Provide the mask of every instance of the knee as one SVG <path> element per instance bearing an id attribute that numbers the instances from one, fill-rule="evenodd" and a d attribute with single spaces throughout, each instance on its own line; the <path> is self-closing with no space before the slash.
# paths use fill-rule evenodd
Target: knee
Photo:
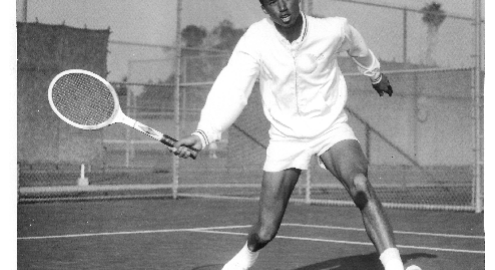
<path id="1" fill-rule="evenodd" d="M 369 181 L 367 177 L 363 174 L 356 174 L 352 179 L 352 181 L 353 187 L 356 192 L 367 192 L 369 189 Z"/>
<path id="2" fill-rule="evenodd" d="M 277 233 L 277 229 L 275 227 L 271 226 L 261 226 L 255 234 L 256 242 L 257 242 L 262 245 L 265 245 L 272 241 L 275 237 Z"/>
<path id="3" fill-rule="evenodd" d="M 362 209 L 373 199 L 372 196 L 371 186 L 367 177 L 363 174 L 358 174 L 353 177 L 351 181 L 350 192 L 352 198 L 356 206 L 360 209 Z"/>

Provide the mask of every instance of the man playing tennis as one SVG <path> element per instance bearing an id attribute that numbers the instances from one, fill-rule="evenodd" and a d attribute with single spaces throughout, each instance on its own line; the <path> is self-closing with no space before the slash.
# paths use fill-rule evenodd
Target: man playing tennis
<path id="1" fill-rule="evenodd" d="M 321 19 L 307 16 L 300 11 L 300 0 L 260 0 L 262 9 L 269 17 L 251 25 L 238 43 L 227 65 L 218 76 L 209 94 L 197 129 L 193 134 L 178 141 L 175 154 L 184 158 L 190 157 L 187 147 L 202 149 L 212 142 L 220 139 L 221 133 L 234 123 L 247 103 L 255 81 L 259 80 L 264 113 L 271 125 L 269 132 L 270 139 L 264 166 L 258 219 L 248 234 L 246 244 L 222 269 L 227 270 L 246 270 L 253 265 L 261 249 L 276 236 L 290 197 L 302 170 L 307 170 L 311 155 L 317 155 L 319 164 L 333 174 L 344 186 L 361 212 L 367 234 L 377 250 L 385 270 L 405 270 L 399 252 L 395 245 L 392 228 L 367 177 L 368 162 L 352 130 L 348 125 L 344 108 L 347 98 L 347 86 L 337 62 L 338 53 L 346 51 L 355 62 L 359 71 L 370 78 L 373 87 L 381 97 L 386 92 L 390 97 L 393 91 L 386 76 L 380 72 L 380 63 L 368 48 L 359 32 L 343 18 L 333 17 Z"/>

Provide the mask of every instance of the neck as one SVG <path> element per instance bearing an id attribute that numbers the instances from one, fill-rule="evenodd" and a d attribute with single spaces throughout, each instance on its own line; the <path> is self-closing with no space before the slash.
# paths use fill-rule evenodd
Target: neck
<path id="1" fill-rule="evenodd" d="M 301 34 L 303 26 L 303 19 L 301 14 L 300 13 L 296 21 L 293 25 L 286 27 L 281 26 L 277 24 L 275 24 L 275 26 L 279 33 L 286 38 L 289 42 L 293 42 L 293 41 L 298 39 Z"/>

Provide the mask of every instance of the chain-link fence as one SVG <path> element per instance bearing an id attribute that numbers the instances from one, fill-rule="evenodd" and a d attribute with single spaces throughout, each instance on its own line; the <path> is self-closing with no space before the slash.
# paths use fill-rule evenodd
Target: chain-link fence
<path id="1" fill-rule="evenodd" d="M 347 110 L 351 125 L 357 134 L 370 161 L 370 177 L 385 204 L 389 206 L 438 209 L 472 209 L 475 203 L 477 179 L 474 172 L 477 165 L 475 158 L 476 147 L 474 143 L 475 119 L 483 116 L 474 114 L 475 96 L 483 95 L 475 91 L 475 70 L 473 56 L 484 52 L 476 52 L 474 30 L 474 11 L 466 13 L 466 5 L 473 11 L 472 2 L 458 3 L 459 7 L 438 5 L 433 3 L 417 8 L 386 5 L 378 2 L 342 1 L 303 1 L 302 5 L 306 13 L 318 17 L 337 16 L 344 17 L 363 34 L 368 44 L 381 60 L 383 70 L 388 73 L 396 91 L 393 100 L 376 99 L 365 77 L 357 75 L 355 65 L 346 58 L 340 59 L 340 65 L 346 76 L 350 94 Z M 256 196 L 267 142 L 268 124 L 263 119 L 261 101 L 256 88 L 245 111 L 232 127 L 223 135 L 224 139 L 211 149 L 208 161 L 183 162 L 180 183 L 185 185 L 205 180 L 206 185 L 194 195 L 213 196 Z M 302 176 L 295 196 L 308 202 L 319 203 L 352 204 L 342 186 L 325 170 L 314 165 Z M 210 33 L 219 40 L 214 45 L 229 43 L 214 35 L 223 31 L 232 35 L 245 29 L 218 19 L 218 25 Z M 188 18 L 202 6 L 197 0 L 184 1 L 184 7 L 192 6 L 197 9 L 183 8 L 183 17 Z M 186 20 L 184 27 L 202 27 Z M 247 192 L 247 186 L 253 187 L 253 192 Z M 251 9 L 246 3 L 241 9 Z M 203 169 L 196 164 L 205 164 Z M 455 11 L 448 12 L 447 7 Z M 214 1 L 218 6 L 220 1 Z"/>
<path id="2" fill-rule="evenodd" d="M 100 1 L 18 0 L 17 4 L 18 36 L 18 183 L 21 200 L 51 200 L 55 198 L 74 199 L 93 197 L 103 197 L 164 196 L 171 193 L 172 159 L 166 148 L 144 136 L 118 124 L 102 130 L 88 132 L 75 129 L 57 118 L 48 105 L 47 91 L 49 82 L 57 73 L 70 68 L 77 68 L 91 70 L 111 81 L 118 93 L 122 110 L 128 115 L 167 133 L 173 132 L 175 127 L 173 106 L 175 62 L 175 16 L 166 16 L 175 13 L 175 3 L 159 1 Z"/>
<path id="3" fill-rule="evenodd" d="M 341 57 L 339 61 L 349 88 L 347 111 L 349 121 L 370 161 L 370 178 L 385 205 L 399 207 L 464 210 L 478 208 L 482 181 L 482 151 L 483 90 L 476 80 L 484 68 L 484 47 L 476 48 L 476 29 L 480 29 L 481 43 L 484 44 L 484 22 L 475 23 L 473 0 L 450 1 L 440 5 L 394 1 L 392 5 L 385 1 L 343 1 L 303 0 L 301 6 L 306 14 L 319 17 L 335 16 L 344 17 L 361 32 L 369 46 L 381 60 L 382 68 L 389 76 L 395 91 L 392 99 L 378 99 L 367 79 L 356 73 L 356 67 L 349 58 Z M 234 46 L 250 24 L 265 17 L 257 1 L 194 0 L 174 1 L 127 2 L 134 8 L 118 6 L 111 1 L 79 1 L 78 7 L 56 9 L 34 8 L 42 4 L 47 6 L 66 5 L 62 0 L 28 1 L 27 23 L 60 24 L 65 17 L 67 26 L 80 28 L 109 29 L 107 64 L 107 77 L 118 91 L 123 111 L 130 116 L 172 136 L 188 134 L 195 130 L 200 112 L 213 81 L 226 63 Z M 256 84 L 247 107 L 232 127 L 223 134 L 222 139 L 201 152 L 197 160 L 175 160 L 164 147 L 141 134 L 120 126 L 114 126 L 90 135 L 64 126 L 63 122 L 53 120 L 48 128 L 59 132 L 43 133 L 33 143 L 18 139 L 21 198 L 27 199 L 63 196 L 69 192 L 72 198 L 87 197 L 88 192 L 98 197 L 125 196 L 165 196 L 171 194 L 182 196 L 204 196 L 250 198 L 258 196 L 269 126 L 263 115 L 261 97 Z M 341 185 L 313 161 L 310 170 L 304 172 L 294 193 L 294 198 L 310 203 L 353 204 Z M 32 149 L 33 144 L 41 144 L 45 136 L 60 136 L 52 141 L 72 142 L 73 138 L 86 138 L 78 141 L 79 149 L 94 149 L 82 158 L 66 158 L 60 143 L 34 148 L 37 155 L 23 154 L 22 149 Z M 26 116 L 17 126 L 21 127 L 49 115 L 50 111 L 44 110 L 45 115 Z M 106 18 L 97 11 L 98 6 L 113 11 Z M 43 155 L 49 147 L 57 158 L 44 159 Z M 89 186 L 77 186 L 80 178 L 89 178 Z M 45 83 L 36 87 L 40 96 L 46 94 Z M 181 44 L 181 61 L 177 61 L 176 44 Z M 180 86 L 176 85 L 176 70 L 180 70 Z M 81 18 L 69 20 L 77 12 Z M 27 86 L 20 83 L 18 92 Z M 176 43 L 175 36 L 181 36 L 181 41 Z M 475 57 L 482 60 L 476 65 Z"/>

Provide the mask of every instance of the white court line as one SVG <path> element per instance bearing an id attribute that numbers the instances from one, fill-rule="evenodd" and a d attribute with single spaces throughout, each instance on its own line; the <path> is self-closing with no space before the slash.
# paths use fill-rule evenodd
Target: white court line
<path id="1" fill-rule="evenodd" d="M 465 235 L 453 234 L 431 233 L 420 232 L 402 231 L 395 231 L 394 229 L 394 234 L 405 234 L 427 236 L 440 237 L 453 238 L 457 238 L 480 239 L 485 239 L 485 237 L 484 236 L 474 235 Z M 360 231 L 364 231 L 366 230 L 362 228 L 342 227 L 336 226 L 314 225 L 309 225 L 293 223 L 283 223 L 284 226 L 306 227 L 309 228 L 332 229 L 337 230 Z"/>
<path id="2" fill-rule="evenodd" d="M 341 240 L 325 239 L 313 238 L 299 237 L 281 236 L 277 235 L 276 238 L 281 239 L 298 240 L 302 241 L 321 242 L 333 243 L 355 245 L 372 246 L 372 242 L 367 242 L 349 241 Z M 483 254 L 485 254 L 485 251 L 471 250 L 453 249 L 430 247 L 415 246 L 403 245 L 397 245 L 398 248 L 424 250 L 439 251 L 460 253 Z M 193 231 L 196 232 L 216 234 L 220 234 L 235 235 L 245 236 L 245 233 L 227 232 L 220 231 L 198 230 Z"/>
<path id="3" fill-rule="evenodd" d="M 229 226 L 207 227 L 179 229 L 150 230 L 134 231 L 110 232 L 95 233 L 77 234 L 56 235 L 46 236 L 38 236 L 22 237 L 18 237 L 17 240 L 28 240 L 49 239 L 68 238 L 89 237 L 104 236 L 121 235 L 144 234 L 160 233 L 183 232 L 196 231 L 215 230 L 228 229 L 247 228 L 252 225 L 237 225 L 235 226 Z"/>
<path id="4" fill-rule="evenodd" d="M 235 225 L 233 226 L 203 227 L 182 229 L 147 230 L 137 231 L 109 232 L 98 233 L 76 234 L 57 235 L 47 236 L 18 237 L 17 240 L 29 240 L 50 239 L 71 238 L 104 236 L 123 235 L 144 234 L 161 233 L 184 232 L 197 232 L 214 234 L 235 235 L 246 236 L 246 233 L 242 233 L 218 231 L 215 230 L 246 228 L 252 227 L 249 225 Z M 347 241 L 343 240 L 323 239 L 316 238 L 294 237 L 277 235 L 276 238 L 283 239 L 318 242 L 323 242 L 344 244 L 357 245 L 370 246 L 373 244 L 369 242 Z M 397 245 L 397 247 L 402 248 L 424 250 L 440 251 L 451 252 L 464 253 L 485 254 L 485 251 L 440 248 L 415 246 Z"/>

